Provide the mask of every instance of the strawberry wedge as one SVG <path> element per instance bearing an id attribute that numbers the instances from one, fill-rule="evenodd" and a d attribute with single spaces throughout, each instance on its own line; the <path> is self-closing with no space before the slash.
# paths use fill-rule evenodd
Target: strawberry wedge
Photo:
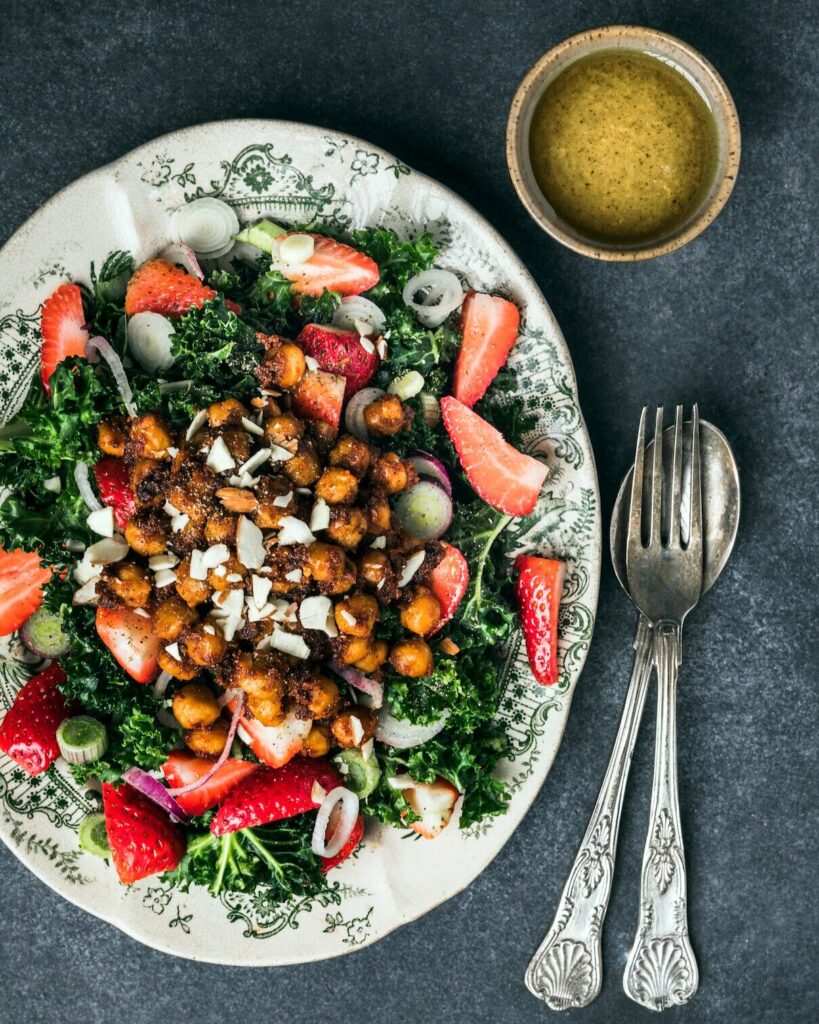
<path id="1" fill-rule="evenodd" d="M 344 376 L 319 370 L 306 372 L 294 388 L 291 396 L 293 413 L 302 418 L 328 423 L 336 433 L 339 429 L 344 399 L 346 383 Z"/>
<path id="2" fill-rule="evenodd" d="M 325 290 L 337 292 L 343 296 L 357 295 L 371 288 L 378 283 L 380 276 L 378 266 L 370 257 L 346 244 L 314 233 L 314 252 L 305 262 L 293 265 L 283 264 L 275 266 L 292 282 L 294 292 L 319 297 Z M 276 242 L 281 242 L 287 235 L 279 235 Z"/>
<path id="3" fill-rule="evenodd" d="M 516 594 L 529 663 L 535 679 L 542 685 L 552 685 L 558 681 L 558 616 L 566 570 L 565 562 L 527 555 L 518 557 L 516 564 L 518 575 L 516 583 Z"/>
<path id="4" fill-rule="evenodd" d="M 470 409 L 481 399 L 505 362 L 517 338 L 520 321 L 519 310 L 515 304 L 500 297 L 470 291 L 464 300 L 460 322 L 462 341 L 454 372 L 453 396 Z"/>
<path id="5" fill-rule="evenodd" d="M 459 549 L 452 545 L 446 544 L 444 556 L 429 575 L 427 583 L 441 606 L 441 618 L 429 635 L 436 633 L 454 616 L 468 588 L 470 577 L 468 563 L 465 557 Z"/>
<path id="6" fill-rule="evenodd" d="M 346 380 L 345 401 L 368 384 L 378 368 L 380 360 L 373 344 L 367 339 L 362 339 L 357 332 L 349 332 L 337 327 L 307 323 L 295 340 L 305 353 L 317 361 L 319 369 L 331 374 L 343 376 Z"/>
<path id="7" fill-rule="evenodd" d="M 17 762 L 32 777 L 46 770 L 60 754 L 56 736 L 59 725 L 71 712 L 58 686 L 67 679 L 59 665 L 53 664 L 26 682 L 16 695 L 0 726 L 0 749 Z"/>
<path id="8" fill-rule="evenodd" d="M 320 871 L 324 874 L 339 865 L 352 855 L 360 844 L 364 834 L 365 826 L 363 815 L 359 814 L 349 838 L 338 854 L 332 857 L 322 857 Z"/>
<path id="9" fill-rule="evenodd" d="M 518 451 L 506 442 L 500 432 L 455 398 L 446 395 L 441 401 L 441 409 L 444 425 L 457 453 L 463 469 L 476 493 L 492 507 L 510 516 L 529 515 L 534 509 L 549 469 L 542 463 Z"/>
<path id="10" fill-rule="evenodd" d="M 84 356 L 89 334 L 86 328 L 80 288 L 73 284 L 63 284 L 56 289 L 43 305 L 40 328 L 43 341 L 41 351 L 41 378 L 46 394 L 51 393 L 48 381 L 59 363 L 70 356 Z"/>
<path id="11" fill-rule="evenodd" d="M 102 791 L 106 831 L 111 850 L 111 858 L 121 883 L 131 884 L 143 878 L 176 868 L 185 854 L 186 842 L 182 830 L 172 823 L 165 810 L 126 783 L 117 787 L 105 781 Z"/>
<path id="12" fill-rule="evenodd" d="M 200 280 L 174 264 L 162 259 L 152 259 L 141 265 L 130 279 L 127 288 L 124 307 L 126 314 L 130 316 L 141 312 L 154 312 L 170 318 L 179 317 L 193 307 L 199 307 L 206 301 L 215 298 L 217 294 L 215 290 L 203 284 Z"/>
<path id="13" fill-rule="evenodd" d="M 98 634 L 122 669 L 138 682 L 144 684 L 152 682 L 159 672 L 158 658 L 160 639 L 153 629 L 153 623 L 150 617 L 146 617 L 127 607 L 106 607 L 99 605 L 96 615 L 96 628 Z"/>
<path id="14" fill-rule="evenodd" d="M 106 456 L 95 464 L 93 470 L 100 496 L 104 504 L 112 508 L 117 527 L 123 531 L 136 509 L 136 499 L 130 484 L 130 475 L 124 459 L 112 456 Z"/>
<path id="15" fill-rule="evenodd" d="M 0 636 L 7 636 L 19 628 L 41 604 L 43 597 L 43 586 L 48 583 L 52 575 L 52 570 L 42 566 L 39 555 L 19 549 L 7 552 L 0 548 Z"/>
<path id="16" fill-rule="evenodd" d="M 187 814 L 199 816 L 223 801 L 231 790 L 260 767 L 257 763 L 229 757 L 205 783 L 190 791 L 175 796 L 177 803 Z M 206 776 L 214 764 L 212 759 L 201 757 L 184 750 L 173 750 L 162 767 L 163 773 L 171 788 L 180 788 L 194 784 Z"/>
<path id="17" fill-rule="evenodd" d="M 278 726 L 265 726 L 257 718 L 250 716 L 242 718 L 238 727 L 238 735 L 261 761 L 270 767 L 278 768 L 284 765 L 301 752 L 307 735 L 311 727 L 311 720 L 298 718 L 292 710 Z M 230 711 L 234 713 L 236 704 L 234 697 L 227 705 Z"/>

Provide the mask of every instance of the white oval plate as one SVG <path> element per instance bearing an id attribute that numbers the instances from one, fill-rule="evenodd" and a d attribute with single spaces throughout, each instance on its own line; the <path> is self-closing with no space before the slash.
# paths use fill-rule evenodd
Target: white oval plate
<path id="1" fill-rule="evenodd" d="M 539 425 L 525 439 L 525 449 L 547 460 L 550 470 L 535 527 L 509 529 L 510 552 L 536 549 L 566 558 L 569 569 L 560 618 L 561 681 L 553 688 L 538 687 L 530 676 L 519 633 L 506 650 L 499 717 L 511 740 L 511 758 L 501 767 L 513 793 L 508 813 L 461 832 L 454 821 L 437 841 L 409 841 L 403 832 L 370 823 L 361 854 L 333 873 L 333 892 L 276 906 L 262 894 L 213 897 L 200 888 L 182 894 L 155 878 L 124 888 L 109 865 L 79 852 L 75 832 L 90 805 L 59 762 L 49 773 L 31 779 L 9 759 L 0 755 L 0 836 L 34 873 L 64 897 L 150 946 L 190 959 L 237 965 L 277 965 L 317 960 L 343 954 L 374 941 L 461 891 L 487 866 L 513 832 L 540 789 L 558 749 L 572 694 L 591 639 L 599 584 L 601 536 L 598 489 L 592 451 L 578 405 L 571 360 L 557 323 L 529 273 L 492 227 L 454 193 L 369 143 L 311 126 L 285 122 L 245 120 L 207 124 L 164 136 L 72 184 L 53 198 L 16 233 L 0 253 L 0 423 L 9 419 L 20 405 L 39 359 L 38 307 L 62 279 L 87 280 L 91 260 L 98 265 L 115 249 L 129 249 L 139 262 L 168 244 L 172 212 L 194 197 L 212 194 L 232 204 L 243 222 L 264 215 L 287 222 L 342 221 L 352 226 L 385 225 L 405 235 L 429 230 L 441 248 L 439 264 L 457 271 L 475 288 L 507 293 L 522 309 L 521 337 L 510 361 L 519 385 L 512 399 L 537 412 Z M 0 709 L 6 710 L 30 667 L 13 644 L 0 652 Z"/>

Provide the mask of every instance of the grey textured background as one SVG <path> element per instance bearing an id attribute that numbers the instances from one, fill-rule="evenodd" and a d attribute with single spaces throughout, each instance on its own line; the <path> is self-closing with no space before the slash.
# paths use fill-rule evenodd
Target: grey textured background
<path id="1" fill-rule="evenodd" d="M 239 116 L 294 118 L 361 135 L 458 190 L 497 226 L 535 274 L 564 331 L 577 369 L 581 400 L 596 453 L 606 522 L 644 402 L 699 402 L 703 414 L 727 432 L 741 464 L 744 506 L 739 542 L 726 574 L 690 623 L 680 694 L 681 801 L 690 874 L 690 924 L 702 976 L 696 1001 L 673 1016 L 698 1023 L 817 1020 L 817 873 L 815 572 L 817 321 L 815 245 L 816 7 L 797 0 L 609 2 L 397 3 L 237 2 L 4 3 L 0 7 L 0 239 L 5 239 L 58 188 L 159 134 L 197 122 Z M 14 1021 L 155 1022 L 243 1020 L 538 1021 L 550 1016 L 522 987 L 523 969 L 547 926 L 604 768 L 629 670 L 633 617 L 606 561 L 595 638 L 557 761 L 533 809 L 498 858 L 465 893 L 374 946 L 341 960 L 275 971 L 230 969 L 180 962 L 147 949 L 53 895 L 5 849 L 0 849 L 2 1020 Z M 580 29 L 620 21 L 647 24 L 678 34 L 702 50 L 722 72 L 737 102 L 743 129 L 743 156 L 738 185 L 726 211 L 704 235 L 677 254 L 633 267 L 599 264 L 559 248 L 526 217 L 507 178 L 502 144 L 508 103 L 523 72 L 546 48 Z M 650 786 L 653 708 L 641 734 L 624 815 L 613 902 L 605 928 L 606 987 L 597 1003 L 569 1019 L 620 1024 L 650 1018 L 622 995 L 621 972 L 636 920 L 636 889 Z"/>

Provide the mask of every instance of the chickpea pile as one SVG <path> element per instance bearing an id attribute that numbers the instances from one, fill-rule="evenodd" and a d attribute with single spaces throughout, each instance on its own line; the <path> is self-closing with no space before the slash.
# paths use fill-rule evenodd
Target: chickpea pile
<path id="1" fill-rule="evenodd" d="M 113 418 L 98 425 L 98 446 L 105 454 L 125 460 L 136 507 L 123 532 L 131 550 L 126 559 L 107 566 L 97 591 L 100 605 L 128 607 L 149 615 L 160 641 L 159 667 L 183 684 L 173 695 L 173 711 L 189 748 L 201 756 L 219 755 L 227 739 L 229 720 L 217 697 L 225 688 L 242 690 L 247 714 L 266 726 L 280 725 L 289 713 L 312 722 L 303 753 L 320 758 L 336 746 L 359 749 L 376 734 L 376 712 L 350 701 L 326 665 L 351 666 L 377 679 L 388 668 L 414 679 L 432 674 L 435 660 L 427 638 L 441 620 L 441 605 L 425 582 L 443 552 L 442 544 L 425 544 L 397 529 L 389 499 L 419 480 L 411 462 L 347 434 L 337 437 L 328 423 L 297 418 L 289 408 L 288 395 L 309 371 L 298 345 L 269 336 L 264 360 L 257 370 L 261 390 L 249 408 L 233 397 L 211 405 L 191 437 L 174 432 L 156 411 L 129 420 Z M 413 415 L 396 396 L 388 395 L 366 407 L 363 415 L 372 439 L 388 438 L 409 425 Z M 263 531 L 264 564 L 250 569 L 240 561 L 236 534 L 243 517 Z M 316 508 L 323 509 L 311 543 L 278 543 L 284 520 L 309 524 Z M 308 597 L 324 599 L 329 612 L 325 629 L 306 628 L 300 618 L 301 603 Z M 242 591 L 245 611 L 235 632 L 226 631 L 218 610 L 234 591 Z M 384 607 L 394 605 L 406 635 L 391 644 L 377 635 Z M 279 629 L 301 636 L 310 650 L 306 658 L 286 653 L 269 642 Z M 251 483 L 238 470 L 261 447 L 288 455 L 254 468 Z M 209 453 L 220 438 L 235 466 L 221 472 L 208 465 Z M 425 558 L 409 583 L 400 585 L 409 556 L 423 550 Z M 260 585 L 265 592 L 267 615 L 247 613 Z M 221 551 L 218 563 L 202 569 L 203 555 Z"/>

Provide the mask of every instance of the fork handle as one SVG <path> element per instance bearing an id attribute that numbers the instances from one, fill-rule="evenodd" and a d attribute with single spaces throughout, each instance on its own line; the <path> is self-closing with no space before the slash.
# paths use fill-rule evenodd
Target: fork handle
<path id="1" fill-rule="evenodd" d="M 640 894 L 640 924 L 625 968 L 624 989 L 630 998 L 651 1010 L 657 1011 L 688 1002 L 697 991 L 698 969 L 688 936 L 686 870 L 678 799 L 676 729 L 676 697 L 678 668 L 681 661 L 681 628 L 679 623 L 664 621 L 654 626 L 653 655 L 658 675 L 658 701 L 655 761 L 649 827 L 642 863 Z"/>
<path id="2" fill-rule="evenodd" d="M 636 737 L 643 711 L 651 669 L 651 625 L 641 615 L 635 637 L 635 660 L 617 735 L 602 785 L 584 837 L 564 887 L 552 926 L 528 967 L 525 978 L 528 989 L 555 1010 L 584 1007 L 598 995 L 602 984 L 601 943 L 602 928 L 611 892 L 616 847 L 622 804 Z"/>

